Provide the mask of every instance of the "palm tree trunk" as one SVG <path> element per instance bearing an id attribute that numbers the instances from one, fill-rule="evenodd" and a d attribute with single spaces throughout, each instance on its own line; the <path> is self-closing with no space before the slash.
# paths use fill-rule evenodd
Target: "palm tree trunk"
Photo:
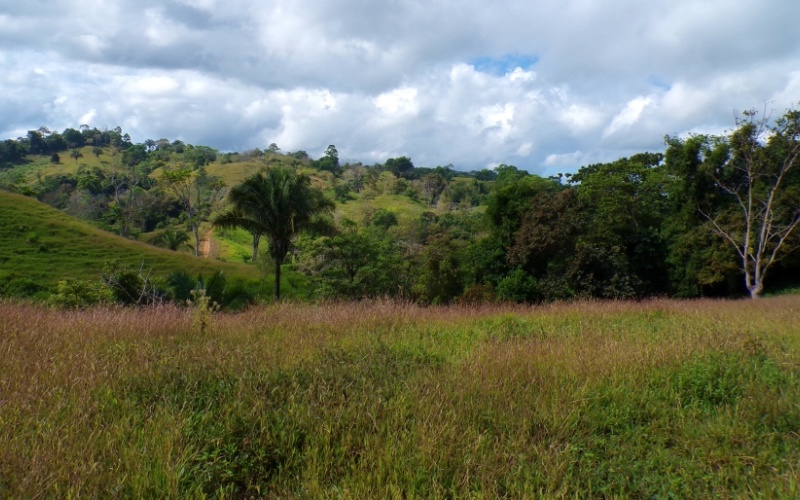
<path id="1" fill-rule="evenodd" d="M 261 233 L 253 231 L 255 232 L 252 233 L 253 239 L 253 244 L 252 242 L 253 250 L 252 257 L 251 261 L 254 262 L 257 260 L 258 253 L 258 249 L 261 236 Z"/>
<path id="2" fill-rule="evenodd" d="M 276 258 L 275 261 L 275 275 L 274 292 L 275 302 L 280 302 L 280 280 L 282 259 Z"/>

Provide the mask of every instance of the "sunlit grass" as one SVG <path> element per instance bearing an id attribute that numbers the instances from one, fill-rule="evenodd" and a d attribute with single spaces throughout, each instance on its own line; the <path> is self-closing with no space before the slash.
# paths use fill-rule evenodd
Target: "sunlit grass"
<path id="1" fill-rule="evenodd" d="M 205 336 L 193 330 L 192 311 L 178 308 L 59 311 L 28 305 L 0 303 L 0 496 L 120 496 L 127 497 L 228 496 L 385 498 L 390 497 L 488 497 L 582 496 L 667 497 L 796 496 L 800 455 L 800 385 L 800 296 L 786 296 L 755 301 L 654 301 L 638 303 L 581 303 L 532 308 L 503 306 L 428 308 L 390 302 L 268 306 L 233 314 L 217 314 Z"/>
<path id="2" fill-rule="evenodd" d="M 184 253 L 175 252 L 120 237 L 101 230 L 30 198 L 0 190 L 0 276 L 19 276 L 46 284 L 52 284 L 64 278 L 99 279 L 105 262 L 114 259 L 135 269 L 143 268 L 144 272 L 152 271 L 156 276 L 163 276 L 177 270 L 183 270 L 192 274 L 202 273 L 211 274 L 217 270 L 223 270 L 229 277 L 246 279 L 252 276 L 252 269 L 247 266 L 197 258 Z"/>
<path id="3" fill-rule="evenodd" d="M 358 222 L 363 221 L 366 215 L 380 209 L 390 210 L 396 214 L 399 222 L 407 224 L 419 219 L 422 213 L 436 210 L 421 202 L 412 200 L 406 196 L 400 195 L 383 194 L 372 197 L 365 196 L 362 192 L 361 194 L 355 195 L 355 199 L 345 203 L 337 204 L 337 211 L 345 218 Z"/>

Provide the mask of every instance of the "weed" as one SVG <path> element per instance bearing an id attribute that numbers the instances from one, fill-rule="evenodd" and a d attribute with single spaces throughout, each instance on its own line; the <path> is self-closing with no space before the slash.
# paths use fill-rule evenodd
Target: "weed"
<path id="1" fill-rule="evenodd" d="M 213 323 L 213 314 L 219 309 L 219 305 L 208 296 L 204 288 L 198 288 L 190 291 L 191 298 L 187 302 L 191 309 L 192 313 L 192 322 L 194 332 L 200 335 L 204 335 L 208 333 Z"/>

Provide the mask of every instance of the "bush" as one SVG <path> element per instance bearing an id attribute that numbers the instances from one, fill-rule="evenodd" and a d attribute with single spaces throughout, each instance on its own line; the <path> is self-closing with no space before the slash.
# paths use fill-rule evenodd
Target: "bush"
<path id="1" fill-rule="evenodd" d="M 48 301 L 51 305 L 68 308 L 82 308 L 99 304 L 106 304 L 113 301 L 114 295 L 109 287 L 101 282 L 75 279 L 67 279 L 58 282 L 55 294 L 51 295 Z"/>
<path id="2" fill-rule="evenodd" d="M 30 298 L 48 291 L 47 286 L 32 279 L 20 276 L 16 276 L 12 275 L 0 280 L 0 296 L 14 297 L 19 298 Z"/>
<path id="3" fill-rule="evenodd" d="M 536 279 L 528 274 L 520 268 L 516 268 L 499 282 L 497 286 L 497 298 L 502 301 L 521 303 L 522 302 L 531 302 L 539 299 L 538 289 Z"/>

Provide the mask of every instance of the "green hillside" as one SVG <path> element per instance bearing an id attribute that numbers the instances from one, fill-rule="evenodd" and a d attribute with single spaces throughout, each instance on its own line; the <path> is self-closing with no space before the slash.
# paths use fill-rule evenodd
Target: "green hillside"
<path id="1" fill-rule="evenodd" d="M 104 265 L 108 260 L 118 260 L 121 264 L 138 269 L 142 266 L 156 276 L 164 276 L 180 269 L 193 275 L 200 273 L 207 275 L 221 269 L 229 278 L 254 281 L 263 279 L 253 266 L 222 262 L 157 248 L 144 243 L 123 238 L 101 230 L 35 200 L 21 195 L 0 191 L 0 280 L 26 279 L 49 287 L 64 278 L 89 279 L 99 279 Z M 292 282 L 285 284 L 288 292 L 292 287 Z"/>

